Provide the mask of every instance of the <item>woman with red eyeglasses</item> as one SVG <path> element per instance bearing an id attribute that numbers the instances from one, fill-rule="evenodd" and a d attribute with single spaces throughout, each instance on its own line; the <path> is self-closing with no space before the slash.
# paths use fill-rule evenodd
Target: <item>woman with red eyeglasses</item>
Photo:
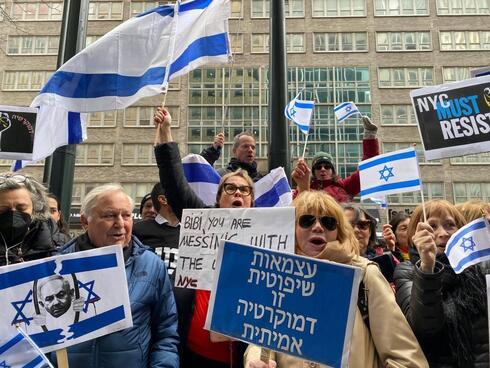
<path id="1" fill-rule="evenodd" d="M 320 191 L 302 192 L 293 202 L 296 212 L 295 228 L 296 240 L 296 254 L 359 267 L 364 270 L 363 287 L 366 308 L 363 312 L 357 307 L 353 328 L 349 361 L 350 368 L 398 367 L 408 367 L 419 368 L 429 366 L 415 337 L 401 311 L 396 303 L 394 294 L 376 264 L 359 255 L 359 244 L 349 223 L 345 217 L 342 209 L 332 197 Z M 250 344 L 245 355 L 245 368 L 292 368 L 315 367 L 320 368 L 325 366 L 300 359 L 283 353 L 272 353 L 270 363 L 265 363 L 260 360 L 261 348 Z M 323 341 L 318 343 L 327 345 L 329 341 Z M 325 301 L 325 308 L 328 308 L 328 301 Z"/>

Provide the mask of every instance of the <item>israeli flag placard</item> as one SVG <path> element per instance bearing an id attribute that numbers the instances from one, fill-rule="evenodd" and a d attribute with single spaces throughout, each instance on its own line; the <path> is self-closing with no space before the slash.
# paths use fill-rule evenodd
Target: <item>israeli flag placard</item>
<path id="1" fill-rule="evenodd" d="M 469 223 L 452 235 L 446 246 L 445 252 L 455 273 L 459 274 L 467 268 L 490 258 L 490 227 L 487 218 L 480 218 Z"/>
<path id="2" fill-rule="evenodd" d="M 339 123 L 343 122 L 346 119 L 355 114 L 359 114 L 362 115 L 357 107 L 354 103 L 355 102 L 346 102 L 339 104 L 334 107 L 334 112 L 338 122 Z"/>
<path id="3" fill-rule="evenodd" d="M 43 352 L 50 352 L 121 330 L 132 326 L 132 319 L 123 254 L 120 246 L 106 247 L 7 266 L 0 267 L 0 308 L 2 315 L 0 322 L 0 336 L 9 336 L 16 332 L 15 324 L 20 326 Z"/>
<path id="4" fill-rule="evenodd" d="M 378 198 L 389 194 L 408 192 L 420 190 L 422 185 L 420 177 L 415 148 L 409 148 L 376 156 L 367 160 L 360 162 L 359 167 L 361 190 L 360 194 L 362 200 L 372 197 Z"/>
<path id="5" fill-rule="evenodd" d="M 294 98 L 286 107 L 284 112 L 286 117 L 287 118 L 295 123 L 302 132 L 302 133 L 307 134 L 309 133 L 311 119 L 313 114 L 315 103 L 314 101 L 305 100 L 301 100 Z"/>

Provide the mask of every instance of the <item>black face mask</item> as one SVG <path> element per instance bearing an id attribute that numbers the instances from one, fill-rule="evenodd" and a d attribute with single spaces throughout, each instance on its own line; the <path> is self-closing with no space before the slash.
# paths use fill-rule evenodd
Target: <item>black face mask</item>
<path id="1" fill-rule="evenodd" d="M 2 244 L 5 241 L 8 246 L 11 246 L 21 242 L 29 229 L 29 225 L 31 224 L 31 216 L 26 213 L 18 211 L 12 211 L 10 210 L 1 214 L 0 215 L 0 232 L 4 238 L 0 240 Z"/>

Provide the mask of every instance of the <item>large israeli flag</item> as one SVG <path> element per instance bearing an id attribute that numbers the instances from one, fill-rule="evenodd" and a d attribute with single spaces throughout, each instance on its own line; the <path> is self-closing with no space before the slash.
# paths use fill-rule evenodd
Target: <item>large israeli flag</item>
<path id="1" fill-rule="evenodd" d="M 292 202 L 292 192 L 288 182 L 287 177 L 283 168 L 281 167 L 275 169 L 255 183 L 254 187 L 255 191 L 255 207 L 282 207 L 289 206 Z"/>
<path id="2" fill-rule="evenodd" d="M 354 103 L 355 102 L 346 102 L 339 104 L 334 107 L 334 112 L 336 116 L 338 123 L 342 122 L 346 119 L 355 114 L 359 114 L 362 115 L 357 107 Z"/>
<path id="3" fill-rule="evenodd" d="M 307 134 L 309 133 L 311 119 L 313 114 L 314 105 L 315 105 L 314 101 L 305 100 L 301 100 L 297 99 L 298 95 L 293 100 L 289 102 L 284 111 L 286 118 L 294 122 L 302 132 L 302 133 Z"/>
<path id="4" fill-rule="evenodd" d="M 80 112 L 104 111 L 125 108 L 143 97 L 151 96 L 164 92 L 169 81 L 207 63 L 220 63 L 229 61 L 230 53 L 228 34 L 229 0 L 193 0 L 171 5 L 160 6 L 130 19 L 117 27 L 76 55 L 58 69 L 42 89 L 30 106 L 36 107 L 42 105 L 58 105 L 69 111 Z"/>
<path id="5" fill-rule="evenodd" d="M 360 194 L 362 200 L 372 197 L 379 198 L 380 196 L 397 193 L 416 191 L 421 189 L 421 182 L 415 148 L 409 148 L 376 156 L 367 160 L 360 162 L 359 167 L 361 190 Z"/>
<path id="6" fill-rule="evenodd" d="M 467 268 L 480 262 L 490 259 L 490 227 L 488 221 L 484 217 L 471 222 L 454 233 L 449 240 L 446 246 L 445 254 L 446 254 L 454 271 L 459 274 Z"/>
<path id="7" fill-rule="evenodd" d="M 53 366 L 37 345 L 31 339 L 28 334 L 19 327 L 16 328 L 12 325 L 12 333 L 0 338 L 0 367 L 17 368 L 44 368 L 46 367 L 53 368 Z"/>

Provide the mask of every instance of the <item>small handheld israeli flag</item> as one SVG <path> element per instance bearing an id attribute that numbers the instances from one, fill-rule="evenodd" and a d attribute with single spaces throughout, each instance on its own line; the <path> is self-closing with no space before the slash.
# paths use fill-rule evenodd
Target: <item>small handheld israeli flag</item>
<path id="1" fill-rule="evenodd" d="M 343 122 L 346 119 L 352 115 L 357 113 L 358 114 L 362 115 L 356 105 L 352 102 L 344 102 L 334 107 L 334 112 L 338 122 L 339 123 Z"/>
<path id="2" fill-rule="evenodd" d="M 313 113 L 315 102 L 308 100 L 298 100 L 297 98 L 299 95 L 289 102 L 284 111 L 286 118 L 294 122 L 304 134 L 308 134 L 310 128 L 310 124 Z"/>
<path id="3" fill-rule="evenodd" d="M 459 274 L 467 268 L 480 262 L 490 259 L 490 226 L 486 218 L 482 217 L 467 224 L 452 235 L 447 244 L 445 252 L 455 273 Z"/>
<path id="4" fill-rule="evenodd" d="M 378 198 L 384 195 L 407 192 L 416 191 L 421 189 L 421 182 L 415 148 L 409 148 L 376 156 L 372 158 L 360 162 L 359 167 L 361 189 L 360 194 L 362 200 L 373 197 Z"/>

